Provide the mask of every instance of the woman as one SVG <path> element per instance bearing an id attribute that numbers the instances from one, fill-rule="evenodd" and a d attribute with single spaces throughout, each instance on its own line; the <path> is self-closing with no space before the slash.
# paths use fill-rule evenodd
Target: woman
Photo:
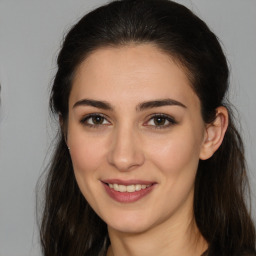
<path id="1" fill-rule="evenodd" d="M 217 39 L 204 22 L 182 5 L 166 0 L 115 1 L 84 16 L 67 34 L 58 57 L 58 68 L 52 88 L 51 103 L 52 111 L 60 116 L 60 136 L 46 182 L 46 194 L 44 214 L 41 229 L 41 239 L 44 255 L 141 255 L 219 255 L 255 255 L 255 229 L 245 205 L 244 194 L 247 184 L 243 146 L 240 136 L 234 125 L 231 110 L 225 97 L 228 87 L 229 71 L 225 57 Z"/>

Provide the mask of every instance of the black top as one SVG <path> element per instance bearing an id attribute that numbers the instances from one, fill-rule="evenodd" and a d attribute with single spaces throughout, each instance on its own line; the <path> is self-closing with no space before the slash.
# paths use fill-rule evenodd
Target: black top
<path id="1" fill-rule="evenodd" d="M 233 256 L 256 256 L 256 252 L 252 252 L 251 250 L 251 252 L 247 251 L 243 251 L 245 252 L 239 253 Z M 208 254 L 208 250 L 207 250 L 200 256 L 207 256 Z"/>

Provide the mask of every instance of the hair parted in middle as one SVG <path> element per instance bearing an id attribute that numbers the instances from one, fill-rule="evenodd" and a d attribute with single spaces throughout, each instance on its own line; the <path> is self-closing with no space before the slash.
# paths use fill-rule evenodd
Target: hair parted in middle
<path id="1" fill-rule="evenodd" d="M 229 83 L 229 71 L 227 62 L 217 37 L 210 30 L 204 22 L 185 7 L 177 3 L 166 0 L 130 0 L 128 1 L 114 1 L 97 9 L 82 17 L 80 21 L 72 27 L 65 38 L 57 60 L 58 68 L 52 87 L 50 105 L 53 112 L 61 116 L 62 123 L 56 148 L 46 181 L 45 208 L 41 228 L 41 239 L 43 250 L 45 256 L 62 255 L 99 255 L 100 252 L 104 253 L 109 245 L 109 241 L 106 224 L 97 216 L 81 193 L 76 182 L 69 152 L 65 140 L 67 128 L 69 94 L 72 88 L 72 83 L 78 67 L 89 55 L 103 47 L 120 47 L 132 44 L 152 44 L 175 60 L 185 71 L 190 81 L 192 88 L 199 98 L 201 103 L 201 111 L 203 119 L 206 124 L 214 121 L 217 107 L 224 106 L 229 109 L 229 126 L 222 144 L 216 153 L 208 160 L 200 161 L 195 182 L 194 207 L 194 217 L 200 231 L 209 244 L 208 256 L 234 255 L 241 250 L 255 248 L 255 233 L 251 219 L 246 208 L 244 197 L 244 189 L 247 183 L 243 144 L 239 134 L 234 125 L 231 108 L 229 107 L 225 97 Z"/>

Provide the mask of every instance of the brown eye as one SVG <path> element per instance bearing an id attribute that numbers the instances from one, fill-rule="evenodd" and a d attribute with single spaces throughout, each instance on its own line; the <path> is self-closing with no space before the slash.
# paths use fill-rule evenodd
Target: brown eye
<path id="1" fill-rule="evenodd" d="M 168 115 L 162 114 L 155 114 L 155 115 L 151 117 L 145 125 L 154 128 L 168 128 L 170 126 L 177 124 L 177 123 L 174 118 Z"/>
<path id="2" fill-rule="evenodd" d="M 165 117 L 157 116 L 159 117 L 154 117 L 153 119 L 154 123 L 156 126 L 160 126 L 165 125 L 166 121 L 167 121 Z"/>
<path id="3" fill-rule="evenodd" d="M 106 117 L 100 114 L 91 114 L 85 117 L 80 121 L 83 125 L 91 127 L 99 127 L 104 125 L 108 125 L 112 124 L 105 118 Z"/>
<path id="4" fill-rule="evenodd" d="M 104 118 L 101 116 L 93 116 L 91 119 L 93 124 L 96 125 L 102 124 L 104 122 Z"/>

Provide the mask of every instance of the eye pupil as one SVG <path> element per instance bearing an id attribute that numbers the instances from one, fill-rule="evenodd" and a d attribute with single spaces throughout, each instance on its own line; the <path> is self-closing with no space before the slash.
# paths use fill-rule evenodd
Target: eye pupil
<path id="1" fill-rule="evenodd" d="M 164 125 L 165 123 L 165 118 L 163 117 L 155 117 L 154 120 L 154 124 L 159 126 L 160 125 Z"/>
<path id="2" fill-rule="evenodd" d="M 94 124 L 102 124 L 103 122 L 103 117 L 99 116 L 96 116 L 92 117 L 92 120 Z"/>

